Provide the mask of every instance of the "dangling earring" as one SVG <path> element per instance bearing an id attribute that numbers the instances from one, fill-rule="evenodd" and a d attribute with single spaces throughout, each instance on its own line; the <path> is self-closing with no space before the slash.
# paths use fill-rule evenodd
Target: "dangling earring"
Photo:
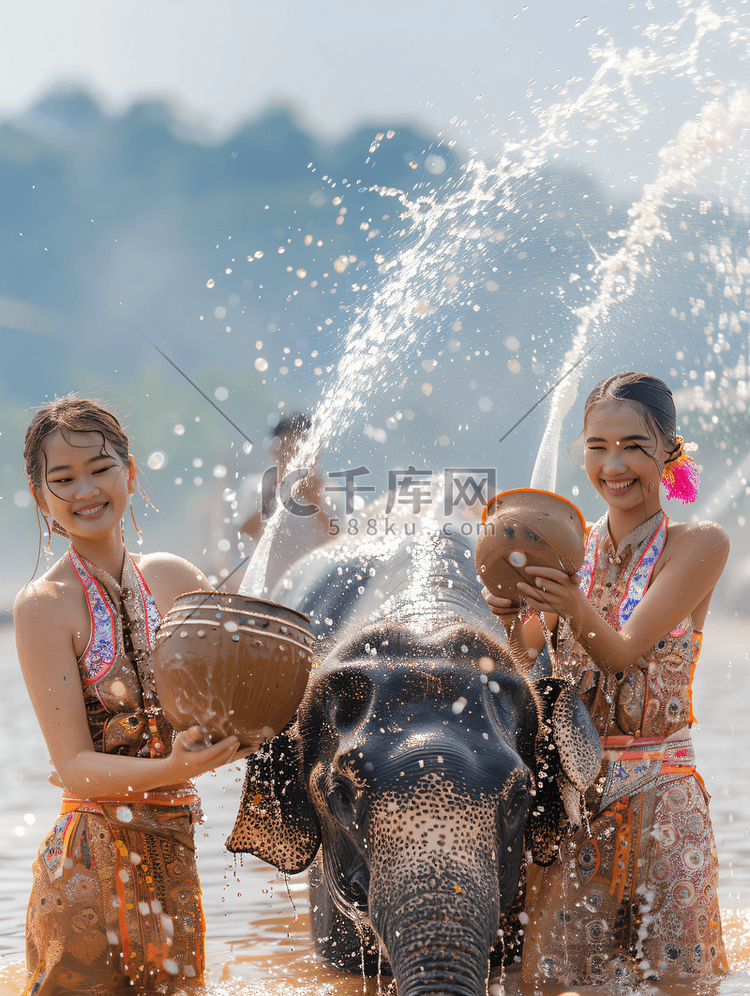
<path id="1" fill-rule="evenodd" d="M 136 521 L 134 514 L 133 501 L 131 496 L 130 503 L 131 519 L 136 530 L 138 537 L 137 542 L 140 547 L 143 543 L 143 538 L 142 531 L 139 527 Z"/>
<path id="2" fill-rule="evenodd" d="M 49 561 L 52 556 L 51 542 L 52 530 L 49 522 L 44 512 L 42 512 L 38 504 L 35 505 L 40 537 L 40 547 L 41 545 L 42 533 L 40 517 L 44 519 L 45 525 L 47 529 L 47 542 L 44 548 L 44 552 L 46 560 Z"/>

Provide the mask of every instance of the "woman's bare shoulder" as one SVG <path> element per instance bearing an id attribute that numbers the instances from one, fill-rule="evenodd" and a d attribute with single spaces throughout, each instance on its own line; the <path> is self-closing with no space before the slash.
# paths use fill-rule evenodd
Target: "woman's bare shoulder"
<path id="1" fill-rule="evenodd" d="M 712 521 L 707 520 L 687 523 L 670 522 L 668 531 L 669 541 L 680 548 L 690 546 L 702 553 L 707 551 L 717 553 L 722 551 L 728 554 L 730 544 L 727 533 L 720 524 Z"/>
<path id="2" fill-rule="evenodd" d="M 183 577 L 197 584 L 201 580 L 206 581 L 205 576 L 201 570 L 181 556 L 165 551 L 131 556 L 143 574 L 166 577 L 173 576 Z"/>
<path id="3" fill-rule="evenodd" d="M 69 564 L 59 563 L 38 579 L 32 581 L 21 590 L 15 599 L 13 611 L 17 648 L 22 669 L 26 675 L 28 666 L 33 666 L 50 654 L 58 659 L 69 647 L 71 654 L 82 652 L 88 638 L 89 620 L 85 596 L 82 588 Z"/>
<path id="4" fill-rule="evenodd" d="M 132 555 L 135 563 L 141 572 L 161 611 L 168 609 L 176 597 L 187 592 L 199 590 L 212 591 L 212 586 L 201 570 L 182 557 L 168 552 Z"/>
<path id="5" fill-rule="evenodd" d="M 722 573 L 729 554 L 730 543 L 727 534 L 720 524 L 710 521 L 685 523 L 670 523 L 665 551 L 668 563 L 678 570 L 690 570 L 707 571 L 707 577 L 713 578 L 713 584 Z"/>
<path id="6" fill-rule="evenodd" d="M 13 609 L 15 622 L 43 609 L 44 613 L 54 613 L 58 610 L 62 612 L 69 610 L 70 602 L 78 592 L 72 584 L 75 578 L 65 557 L 52 566 L 44 575 L 27 583 L 15 598 Z"/>

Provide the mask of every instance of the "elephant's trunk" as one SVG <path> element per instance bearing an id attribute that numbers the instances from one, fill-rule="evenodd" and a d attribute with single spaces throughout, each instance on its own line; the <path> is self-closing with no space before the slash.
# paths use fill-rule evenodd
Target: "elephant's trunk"
<path id="1" fill-rule="evenodd" d="M 501 901 L 498 861 L 497 816 L 499 790 L 478 792 L 474 798 L 462 796 L 451 773 L 458 764 L 448 764 L 457 758 L 476 765 L 472 752 L 447 740 L 431 747 L 436 753 L 434 768 L 418 757 L 417 764 L 420 777 L 412 779 L 409 799 L 399 792 L 399 776 L 411 776 L 408 752 L 396 755 L 396 788 L 375 798 L 370 809 L 370 866 L 369 913 L 372 926 L 384 943 L 400 996 L 485 996 L 489 957 L 499 924 Z"/>
<path id="2" fill-rule="evenodd" d="M 490 941 L 479 925 L 467 923 L 420 922 L 399 931 L 400 936 L 392 939 L 386 944 L 392 971 L 396 980 L 399 996 L 485 996 Z"/>
<path id="3" fill-rule="evenodd" d="M 402 905 L 398 915 L 375 916 L 376 921 L 382 920 L 383 929 L 381 933 L 400 996 L 485 996 L 488 970 L 488 960 L 499 918 L 499 907 L 496 897 L 486 894 L 480 896 L 485 902 L 468 901 L 468 896 L 423 894 Z M 490 890 L 478 889 L 482 894 Z"/>

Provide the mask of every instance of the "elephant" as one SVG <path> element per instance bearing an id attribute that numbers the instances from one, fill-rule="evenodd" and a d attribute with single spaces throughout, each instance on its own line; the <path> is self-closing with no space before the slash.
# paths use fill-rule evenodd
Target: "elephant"
<path id="1" fill-rule="evenodd" d="M 388 963 L 400 996 L 479 996 L 486 993 L 489 965 L 520 958 L 524 870 L 528 859 L 543 865 L 554 861 L 565 825 L 580 818 L 577 802 L 599 773 L 602 746 L 579 696 L 566 682 L 550 677 L 542 666 L 530 674 L 508 652 L 501 626 L 487 610 L 467 540 L 428 520 L 410 537 L 333 542 L 309 555 L 272 594 L 310 615 L 322 648 L 294 722 L 249 758 L 238 816 L 226 847 L 234 853 L 251 853 L 289 874 L 309 868 L 312 930 L 318 952 L 345 971 L 375 973 Z"/>

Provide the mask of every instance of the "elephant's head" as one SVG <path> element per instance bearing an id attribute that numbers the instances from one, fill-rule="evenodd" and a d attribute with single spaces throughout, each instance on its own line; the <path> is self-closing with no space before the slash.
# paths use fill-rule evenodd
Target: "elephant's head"
<path id="1" fill-rule="evenodd" d="M 535 686 L 524 677 L 504 649 L 489 636 L 455 624 L 423 636 L 400 628 L 377 626 L 338 648 L 312 676 L 295 725 L 250 760 L 240 812 L 228 846 L 232 851 L 249 851 L 289 873 L 305 869 L 322 843 L 322 882 L 316 903 L 324 908 L 327 896 L 344 917 L 368 921 L 384 945 L 401 996 L 417 994 L 484 994 L 490 956 L 503 915 L 517 896 L 526 847 L 543 864 L 553 860 L 564 819 L 564 793 L 575 795 L 592 782 L 599 768 L 601 745 L 577 696 L 558 682 L 546 679 Z M 315 930 L 329 938 L 320 945 L 333 960 L 352 968 L 360 961 L 357 950 L 351 960 L 332 949 L 341 937 L 330 932 L 336 914 L 319 913 Z"/>

